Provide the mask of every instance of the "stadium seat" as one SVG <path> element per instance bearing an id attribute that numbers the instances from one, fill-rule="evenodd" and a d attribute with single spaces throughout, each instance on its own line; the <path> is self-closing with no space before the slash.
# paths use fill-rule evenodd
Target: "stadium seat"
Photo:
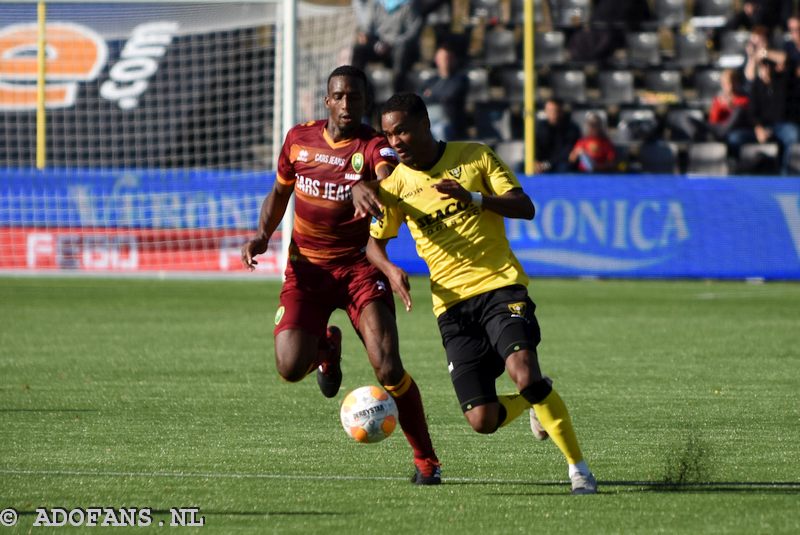
<path id="1" fill-rule="evenodd" d="M 535 34 L 535 64 L 540 67 L 563 63 L 566 59 L 565 46 L 565 35 L 561 32 L 556 31 L 552 32 L 543 32 Z"/>
<path id="2" fill-rule="evenodd" d="M 794 143 L 789 148 L 789 161 L 788 170 L 790 174 L 800 175 L 800 143 Z"/>
<path id="3" fill-rule="evenodd" d="M 730 18 L 730 16 L 734 14 L 734 0 L 695 0 L 695 11 L 698 16 L 709 17 L 721 17 Z"/>
<path id="4" fill-rule="evenodd" d="M 688 163 L 687 174 L 692 175 L 721 176 L 727 176 L 729 171 L 727 160 L 727 146 L 723 143 L 713 142 L 690 143 L 688 150 Z"/>
<path id="5" fill-rule="evenodd" d="M 746 52 L 746 45 L 750 38 L 750 32 L 743 30 L 729 30 L 722 33 L 720 37 L 720 54 L 733 54 L 744 55 Z"/>
<path id="6" fill-rule="evenodd" d="M 394 74 L 392 70 L 388 68 L 380 66 L 370 66 L 365 70 L 373 87 L 374 97 L 375 104 L 382 104 L 391 97 L 394 92 L 393 86 L 394 82 Z"/>
<path id="7" fill-rule="evenodd" d="M 524 99 L 525 75 L 524 71 L 522 69 L 512 68 L 507 69 L 503 69 L 499 74 L 501 84 L 503 87 L 506 100 L 512 103 L 522 103 Z"/>
<path id="8" fill-rule="evenodd" d="M 740 149 L 736 170 L 737 174 L 775 174 L 779 172 L 779 145 L 776 143 L 745 143 Z"/>
<path id="9" fill-rule="evenodd" d="M 700 65 L 705 65 L 709 63 L 709 51 L 705 34 L 700 32 L 689 32 L 685 33 L 678 33 L 675 38 L 675 63 L 681 67 L 694 67 Z"/>
<path id="10" fill-rule="evenodd" d="M 414 92 L 421 94 L 424 86 L 427 81 L 437 74 L 435 68 L 422 68 L 420 69 L 412 69 L 408 74 L 407 80 Z"/>
<path id="11" fill-rule="evenodd" d="M 705 116 L 704 112 L 698 109 L 686 108 L 675 108 L 667 111 L 665 119 L 665 125 L 670 134 L 669 138 L 673 141 L 691 141 L 695 132 L 686 129 L 687 117 L 701 122 L 705 120 Z"/>
<path id="12" fill-rule="evenodd" d="M 718 66 L 722 68 L 739 68 L 746 62 L 746 45 L 750 38 L 750 32 L 741 30 L 724 31 L 720 37 L 719 55 L 717 61 Z"/>
<path id="13" fill-rule="evenodd" d="M 517 56 L 515 36 L 513 31 L 498 25 L 494 28 L 486 33 L 484 47 L 484 62 L 487 66 L 494 67 L 515 64 L 517 60 Z"/>
<path id="14" fill-rule="evenodd" d="M 604 104 L 609 105 L 630 104 L 635 102 L 636 98 L 634 84 L 634 77 L 632 71 L 622 70 L 616 71 L 600 71 L 598 74 L 598 83 L 600 94 L 599 101 Z"/>
<path id="15" fill-rule="evenodd" d="M 498 20 L 501 16 L 501 0 L 470 0 L 469 7 L 471 17 L 481 18 L 487 20 Z"/>
<path id="16" fill-rule="evenodd" d="M 632 67 L 646 67 L 660 65 L 661 59 L 659 37 L 656 32 L 630 32 L 626 34 L 626 42 L 627 64 Z"/>
<path id="17" fill-rule="evenodd" d="M 506 102 L 490 101 L 475 103 L 474 122 L 476 129 L 476 134 L 478 138 L 486 142 L 493 143 L 499 141 L 511 140 L 511 113 Z"/>
<path id="18" fill-rule="evenodd" d="M 620 111 L 618 120 L 616 137 L 618 141 L 626 143 L 644 141 L 651 137 L 658 129 L 658 119 L 654 110 L 649 108 L 642 108 L 640 109 L 624 109 Z"/>
<path id="19" fill-rule="evenodd" d="M 653 142 L 642 144 L 640 148 L 638 157 L 641 167 L 642 173 L 661 174 L 678 174 L 678 168 L 677 148 L 675 144 L 659 140 Z"/>
<path id="20" fill-rule="evenodd" d="M 485 101 L 489 99 L 489 86 L 488 71 L 483 68 L 472 68 L 467 71 L 467 75 L 470 83 L 469 87 L 469 91 L 467 95 L 467 103 L 470 104 L 477 102 Z"/>
<path id="21" fill-rule="evenodd" d="M 511 140 L 507 141 L 502 141 L 497 143 L 494 149 L 498 157 L 502 160 L 515 172 L 522 172 L 524 168 L 524 149 L 524 141 L 520 140 Z"/>
<path id="22" fill-rule="evenodd" d="M 591 6 L 590 0 L 554 0 L 553 4 L 553 10 L 555 14 L 552 18 L 557 26 L 563 28 L 575 28 L 583 25 L 589 22 Z"/>
<path id="23" fill-rule="evenodd" d="M 701 69 L 694 72 L 694 84 L 697 94 L 697 104 L 705 108 L 709 107 L 713 99 L 720 92 L 720 81 L 721 71 L 713 69 Z"/>
<path id="24" fill-rule="evenodd" d="M 582 103 L 586 102 L 586 77 L 584 72 L 580 70 L 565 70 L 563 71 L 553 71 L 550 75 L 550 86 L 554 95 L 568 103 Z"/>
<path id="25" fill-rule="evenodd" d="M 511 0 L 510 5 L 510 14 L 509 23 L 515 25 L 520 25 L 524 24 L 524 0 Z M 534 22 L 537 28 L 542 28 L 546 22 L 545 11 L 543 4 L 545 0 L 533 0 L 534 14 Z"/>
<path id="26" fill-rule="evenodd" d="M 681 73 L 677 71 L 663 70 L 655 70 L 653 71 L 647 71 L 644 76 L 644 86 L 646 90 L 654 93 L 666 95 L 674 95 L 674 100 L 682 102 L 683 96 L 681 81 Z"/>
<path id="27" fill-rule="evenodd" d="M 686 17 L 685 9 L 686 5 L 686 0 L 656 0 L 655 5 L 655 10 L 656 18 L 660 27 L 665 27 L 674 28 L 682 25 Z"/>

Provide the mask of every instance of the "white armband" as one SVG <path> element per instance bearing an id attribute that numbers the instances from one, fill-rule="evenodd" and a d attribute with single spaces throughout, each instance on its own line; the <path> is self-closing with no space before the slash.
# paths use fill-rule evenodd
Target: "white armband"
<path id="1" fill-rule="evenodd" d="M 483 201 L 483 197 L 482 193 L 478 192 L 470 192 L 471 198 L 472 203 L 479 207 L 481 206 Z"/>

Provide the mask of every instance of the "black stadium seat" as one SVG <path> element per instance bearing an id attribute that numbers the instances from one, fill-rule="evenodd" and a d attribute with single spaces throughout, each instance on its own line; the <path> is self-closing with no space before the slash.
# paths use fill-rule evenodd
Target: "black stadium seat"
<path id="1" fill-rule="evenodd" d="M 590 18 L 591 4 L 590 0 L 555 0 L 552 2 L 553 8 L 554 16 L 552 17 L 556 26 L 564 28 L 576 28 L 588 22 Z"/>
<path id="2" fill-rule="evenodd" d="M 677 100 L 682 100 L 683 95 L 680 72 L 676 71 L 662 70 L 647 71 L 644 76 L 644 86 L 646 90 L 657 93 L 672 94 L 676 96 Z"/>
<path id="3" fill-rule="evenodd" d="M 513 31 L 498 25 L 493 29 L 487 32 L 485 37 L 484 52 L 484 61 L 487 66 L 493 67 L 512 64 L 516 63 L 517 59 L 515 36 Z"/>
<path id="4" fill-rule="evenodd" d="M 472 68 L 467 71 L 467 75 L 469 79 L 469 91 L 467 95 L 467 104 L 489 100 L 489 86 L 488 71 L 483 68 Z"/>
<path id="5" fill-rule="evenodd" d="M 564 33 L 557 31 L 552 32 L 543 32 L 535 34 L 535 62 L 536 66 L 549 66 L 555 64 L 560 64 L 564 62 L 566 58 L 565 47 L 565 37 Z"/>
<path id="6" fill-rule="evenodd" d="M 695 11 L 698 16 L 712 17 L 722 17 L 729 18 L 734 12 L 734 0 L 695 0 Z"/>
<path id="7" fill-rule="evenodd" d="M 655 12 L 659 27 L 678 27 L 682 25 L 686 17 L 685 9 L 686 5 L 686 0 L 656 0 L 655 5 Z"/>
<path id="8" fill-rule="evenodd" d="M 772 175 L 779 172 L 779 147 L 777 143 L 747 143 L 741 146 L 737 163 L 736 172 L 740 174 L 765 174 Z"/>
<path id="9" fill-rule="evenodd" d="M 524 99 L 525 77 L 525 73 L 523 69 L 515 68 L 503 69 L 499 74 L 500 78 L 500 82 L 504 90 L 504 94 L 507 101 L 511 103 L 522 103 Z"/>
<path id="10" fill-rule="evenodd" d="M 497 143 L 494 149 L 498 157 L 502 160 L 515 172 L 522 172 L 524 169 L 524 141 L 520 140 L 510 140 L 508 141 L 502 141 Z"/>
<path id="11" fill-rule="evenodd" d="M 550 74 L 550 86 L 553 92 L 554 96 L 559 98 L 568 103 L 582 103 L 586 102 L 586 76 L 584 72 L 580 70 L 565 70 L 563 71 L 552 71 Z"/>
<path id="12" fill-rule="evenodd" d="M 659 37 L 656 32 L 630 32 L 626 34 L 626 44 L 627 64 L 633 67 L 646 67 L 660 65 L 661 59 Z"/>
<path id="13" fill-rule="evenodd" d="M 598 74 L 598 83 L 600 94 L 600 102 L 607 105 L 631 104 L 636 100 L 634 84 L 634 77 L 632 72 L 627 70 L 618 70 L 616 71 L 600 71 Z"/>
<path id="14" fill-rule="evenodd" d="M 694 72 L 694 84 L 697 94 L 697 102 L 705 108 L 709 107 L 713 98 L 720 92 L 720 83 L 721 71 L 714 69 L 701 69 Z"/>
<path id="15" fill-rule="evenodd" d="M 789 148 L 789 160 L 788 169 L 789 173 L 796 175 L 800 175 L 800 143 L 794 143 Z"/>
<path id="16" fill-rule="evenodd" d="M 692 67 L 708 64 L 710 60 L 709 55 L 709 51 L 705 34 L 700 32 L 688 32 L 686 33 L 679 33 L 675 38 L 675 61 L 678 66 L 683 67 Z"/>
<path id="17" fill-rule="evenodd" d="M 645 143 L 640 147 L 638 157 L 641 167 L 642 172 L 654 174 L 676 174 L 678 170 L 677 148 L 674 144 L 659 140 L 651 143 Z"/>
<path id="18" fill-rule="evenodd" d="M 690 143 L 688 150 L 688 165 L 687 174 L 694 175 L 723 176 L 728 176 L 727 151 L 727 146 L 723 143 L 713 142 Z"/>

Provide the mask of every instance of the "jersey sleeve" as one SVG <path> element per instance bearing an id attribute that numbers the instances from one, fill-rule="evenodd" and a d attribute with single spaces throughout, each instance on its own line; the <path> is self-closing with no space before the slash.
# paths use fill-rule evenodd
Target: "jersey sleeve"
<path id="1" fill-rule="evenodd" d="M 296 182 L 296 177 L 294 169 L 294 161 L 296 161 L 300 148 L 295 142 L 295 130 L 291 129 L 287 134 L 280 153 L 278 159 L 276 180 L 285 185 L 292 185 Z"/>
<path id="2" fill-rule="evenodd" d="M 370 235 L 376 239 L 390 239 L 396 237 L 403 220 L 403 215 L 398 205 L 398 195 L 396 189 L 396 181 L 393 174 L 378 183 L 378 195 L 380 200 L 383 205 L 383 219 L 378 219 L 373 216 L 370 228 Z"/>
<path id="3" fill-rule="evenodd" d="M 387 142 L 386 138 L 381 135 L 371 141 L 369 147 L 369 155 L 372 162 L 373 168 L 376 173 L 382 166 L 389 166 L 390 172 L 397 165 L 398 161 L 397 155 Z"/>
<path id="4" fill-rule="evenodd" d="M 490 186 L 492 195 L 502 195 L 513 189 L 521 188 L 521 184 L 512 170 L 496 155 L 492 149 L 488 147 L 485 147 L 482 160 L 485 167 L 486 177 Z"/>

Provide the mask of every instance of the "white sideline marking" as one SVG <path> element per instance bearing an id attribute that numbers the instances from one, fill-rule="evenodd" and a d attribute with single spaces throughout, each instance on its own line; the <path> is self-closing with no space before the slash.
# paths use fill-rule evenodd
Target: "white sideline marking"
<path id="1" fill-rule="evenodd" d="M 130 472 L 108 471 L 58 470 L 28 470 L 0 469 L 0 474 L 5 475 L 75 476 L 104 477 L 154 477 L 177 478 L 230 479 L 272 479 L 295 480 L 316 480 L 323 481 L 327 480 L 344 481 L 408 481 L 409 477 L 375 476 L 317 475 L 252 473 L 192 473 L 170 472 Z M 445 477 L 444 481 L 469 483 L 502 484 L 568 484 L 568 481 L 541 481 L 475 478 L 463 477 Z"/>

